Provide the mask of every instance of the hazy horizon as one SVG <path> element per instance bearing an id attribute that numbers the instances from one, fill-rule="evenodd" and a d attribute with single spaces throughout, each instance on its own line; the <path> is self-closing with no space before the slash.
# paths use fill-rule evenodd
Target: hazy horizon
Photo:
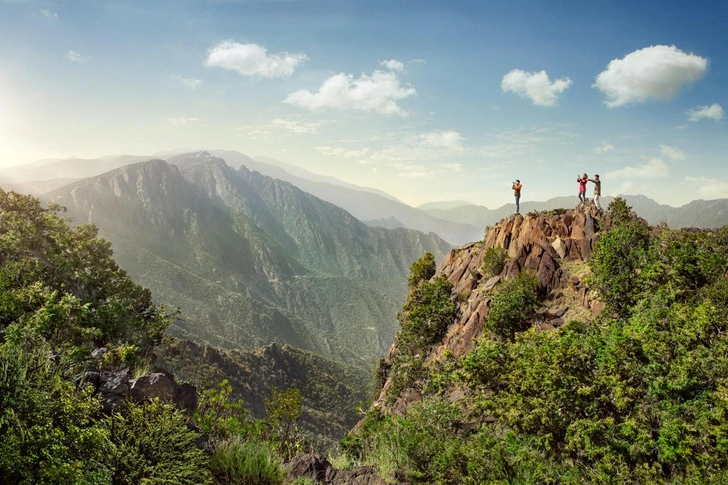
<path id="1" fill-rule="evenodd" d="M 506 4 L 419 2 L 416 7 L 389 2 L 252 0 L 115 2 L 108 1 L 0 0 L 0 166 L 5 167 L 46 159 L 95 158 L 117 154 L 151 155 L 177 146 L 235 150 L 253 157 L 264 155 L 350 183 L 380 189 L 415 207 L 430 201 L 466 200 L 492 209 L 512 202 L 511 180 L 523 181 L 523 200 L 538 201 L 576 193 L 575 173 L 601 174 L 604 194 L 639 193 L 675 208 L 695 199 L 723 198 L 728 191 L 728 135 L 724 110 L 728 104 L 728 55 L 726 51 L 728 10 L 718 2 L 611 2 L 598 4 L 511 1 Z"/>

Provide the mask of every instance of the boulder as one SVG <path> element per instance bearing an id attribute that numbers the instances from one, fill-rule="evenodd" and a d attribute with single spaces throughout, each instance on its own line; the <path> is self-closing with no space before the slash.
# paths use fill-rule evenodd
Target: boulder
<path id="1" fill-rule="evenodd" d="M 163 373 L 156 372 L 130 381 L 129 395 L 138 402 L 149 400 L 156 398 L 169 403 L 174 402 L 175 398 L 176 390 L 177 385 L 171 377 Z"/>

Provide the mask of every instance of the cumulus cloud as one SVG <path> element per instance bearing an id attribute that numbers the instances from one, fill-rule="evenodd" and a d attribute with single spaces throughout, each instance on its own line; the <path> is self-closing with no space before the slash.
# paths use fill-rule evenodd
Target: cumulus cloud
<path id="1" fill-rule="evenodd" d="M 42 15 L 47 18 L 53 20 L 57 19 L 58 17 L 57 13 L 51 10 L 47 9 L 41 9 L 40 11 L 41 15 Z"/>
<path id="2" fill-rule="evenodd" d="M 612 144 L 607 141 L 602 141 L 594 150 L 594 152 L 601 155 L 606 153 L 615 149 L 615 148 Z"/>
<path id="3" fill-rule="evenodd" d="M 617 170 L 609 172 L 604 176 L 605 179 L 612 180 L 624 178 L 631 179 L 641 179 L 645 178 L 649 179 L 656 178 L 663 178 L 669 176 L 669 169 L 663 160 L 654 158 L 650 160 L 645 164 L 639 165 L 635 167 L 627 167 Z"/>
<path id="4" fill-rule="evenodd" d="M 288 95 L 284 102 L 295 106 L 313 111 L 328 109 L 344 111 L 355 111 L 372 112 L 387 115 L 394 115 L 405 116 L 406 112 L 398 105 L 397 101 L 417 94 L 416 90 L 408 84 L 403 85 L 395 72 L 386 72 L 376 70 L 371 76 L 364 74 L 357 78 L 350 74 L 341 73 L 330 77 L 324 82 L 317 92 L 312 92 L 308 90 L 299 90 Z"/>
<path id="5" fill-rule="evenodd" d="M 681 87 L 699 79 L 708 71 L 708 59 L 691 53 L 687 54 L 673 46 L 658 45 L 637 50 L 620 59 L 615 59 L 610 62 L 605 70 L 598 75 L 593 86 L 603 92 L 607 97 L 605 104 L 611 108 L 623 106 L 632 103 L 642 103 L 649 99 L 669 100 L 675 96 Z"/>
<path id="6" fill-rule="evenodd" d="M 256 76 L 264 78 L 288 78 L 294 73 L 299 64 L 300 64 L 309 58 L 303 53 L 294 53 L 282 52 L 275 54 L 271 54 L 265 48 L 255 44 L 242 44 L 232 41 L 224 41 L 212 48 L 206 61 L 206 65 L 212 67 L 219 67 L 235 71 L 244 76 Z"/>
<path id="7" fill-rule="evenodd" d="M 504 93 L 508 92 L 512 92 L 522 97 L 531 99 L 534 105 L 552 107 L 558 105 L 558 96 L 570 86 L 573 82 L 568 78 L 563 78 L 551 81 L 546 71 L 529 73 L 519 69 L 514 69 L 504 76 L 501 84 L 501 88 Z"/>
<path id="8" fill-rule="evenodd" d="M 168 118 L 169 122 L 175 125 L 180 125 L 191 124 L 199 120 L 197 119 L 199 118 L 176 117 L 174 118 Z"/>
<path id="9" fill-rule="evenodd" d="M 73 51 L 74 50 L 69 50 L 67 53 L 68 60 L 69 59 L 74 62 L 79 62 L 79 63 L 88 61 L 91 58 L 83 56 L 77 52 Z"/>
<path id="10" fill-rule="evenodd" d="M 197 88 L 198 86 L 202 84 L 202 81 L 198 79 L 184 77 L 179 75 L 172 75 L 172 79 L 186 87 L 186 88 L 193 89 Z"/>
<path id="11" fill-rule="evenodd" d="M 380 66 L 381 65 L 387 68 L 388 70 L 393 71 L 401 72 L 404 71 L 405 67 L 404 63 L 394 59 L 390 59 L 392 60 L 384 61 L 380 62 Z"/>
<path id="12" fill-rule="evenodd" d="M 687 182 L 694 185 L 698 185 L 697 192 L 701 195 L 708 198 L 723 198 L 728 191 L 728 183 L 723 181 L 712 178 L 702 176 L 700 177 L 693 177 L 689 176 L 684 179 Z"/>
<path id="13" fill-rule="evenodd" d="M 666 145 L 660 145 L 661 152 L 670 159 L 674 161 L 683 161 L 686 157 L 686 153 L 678 148 Z"/>
<path id="14" fill-rule="evenodd" d="M 711 119 L 715 121 L 721 121 L 724 117 L 724 112 L 722 108 L 719 104 L 716 103 L 709 106 L 702 106 L 686 111 L 686 114 L 691 122 L 697 122 L 703 119 Z"/>

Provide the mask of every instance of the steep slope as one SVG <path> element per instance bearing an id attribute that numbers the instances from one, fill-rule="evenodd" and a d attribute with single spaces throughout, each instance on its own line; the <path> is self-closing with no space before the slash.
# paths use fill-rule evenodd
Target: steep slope
<path id="1" fill-rule="evenodd" d="M 409 228 L 424 232 L 432 232 L 454 245 L 459 245 L 482 237 L 482 228 L 469 224 L 455 223 L 434 217 L 418 209 L 375 193 L 308 179 L 291 174 L 277 166 L 253 161 L 248 157 L 237 152 L 225 151 L 211 151 L 214 155 L 224 159 L 228 164 L 234 167 L 243 166 L 269 176 L 289 182 L 304 191 L 344 209 L 361 221 L 384 219 L 393 217 Z"/>
<path id="2" fill-rule="evenodd" d="M 274 387 L 282 390 L 293 388 L 300 390 L 304 398 L 304 411 L 299 423 L 321 445 L 328 447 L 334 445 L 359 420 L 358 405 L 370 397 L 371 392 L 368 388 L 371 378 L 370 372 L 325 359 L 315 354 L 285 345 L 272 344 L 252 351 L 224 350 L 194 343 L 189 341 L 167 338 L 155 351 L 157 365 L 173 373 L 179 378 L 201 388 L 208 388 L 212 384 L 227 379 L 232 388 L 232 397 L 242 399 L 254 418 L 266 417 L 264 399 L 269 398 Z"/>
<path id="3" fill-rule="evenodd" d="M 177 160 L 179 167 L 158 160 L 131 165 L 94 178 L 81 181 L 49 194 L 50 199 L 66 207 L 77 222 L 96 222 L 102 235 L 113 242 L 117 259 L 137 281 L 151 288 L 159 300 L 182 308 L 184 318 L 172 326 L 173 333 L 198 342 L 229 348 L 255 348 L 275 341 L 366 366 L 384 351 L 396 332 L 395 313 L 405 293 L 403 281 L 410 263 L 426 251 L 441 255 L 449 246 L 434 235 L 425 235 L 409 230 L 389 231 L 365 226 L 346 212 L 285 183 L 243 170 L 239 173 L 208 154 Z"/>
<path id="4" fill-rule="evenodd" d="M 583 276 L 587 269 L 585 263 L 590 257 L 600 230 L 607 229 L 611 224 L 610 214 L 597 219 L 589 212 L 567 210 L 560 214 L 514 215 L 500 221 L 488 231 L 485 240 L 451 250 L 441 263 L 434 278 L 443 277 L 452 285 L 452 299 L 457 302 L 457 315 L 444 331 L 441 338 L 425 351 L 413 357 L 419 366 L 432 367 L 447 357 L 459 359 L 475 348 L 489 314 L 494 289 L 508 279 L 516 278 L 523 269 L 536 276 L 538 291 L 544 304 L 540 312 L 532 318 L 532 323 L 544 330 L 554 329 L 573 318 L 588 318 L 599 313 L 603 306 L 583 283 Z M 414 366 L 411 356 L 404 357 L 395 340 L 380 368 L 383 385 L 379 396 L 373 406 L 388 413 L 403 414 L 415 402 L 419 400 L 427 379 L 406 377 L 408 367 Z M 483 265 L 486 254 L 501 247 L 509 256 L 497 275 L 486 274 Z"/>

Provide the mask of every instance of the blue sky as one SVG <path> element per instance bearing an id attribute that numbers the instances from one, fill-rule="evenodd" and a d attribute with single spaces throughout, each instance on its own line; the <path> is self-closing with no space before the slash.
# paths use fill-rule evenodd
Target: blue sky
<path id="1" fill-rule="evenodd" d="M 643 194 L 670 205 L 728 196 L 728 31 L 728 8 L 723 2 L 617 1 L 504 2 L 255 0 L 110 2 L 101 0 L 78 1 L 0 0 L 0 165 L 12 165 L 42 158 L 91 157 L 125 153 L 142 155 L 181 147 L 234 149 L 252 156 L 265 155 L 358 184 L 380 188 L 413 205 L 436 200 L 466 200 L 493 208 L 511 201 L 510 182 L 518 177 L 523 183 L 523 201 L 577 193 L 576 173 L 601 174 L 605 194 Z"/>

